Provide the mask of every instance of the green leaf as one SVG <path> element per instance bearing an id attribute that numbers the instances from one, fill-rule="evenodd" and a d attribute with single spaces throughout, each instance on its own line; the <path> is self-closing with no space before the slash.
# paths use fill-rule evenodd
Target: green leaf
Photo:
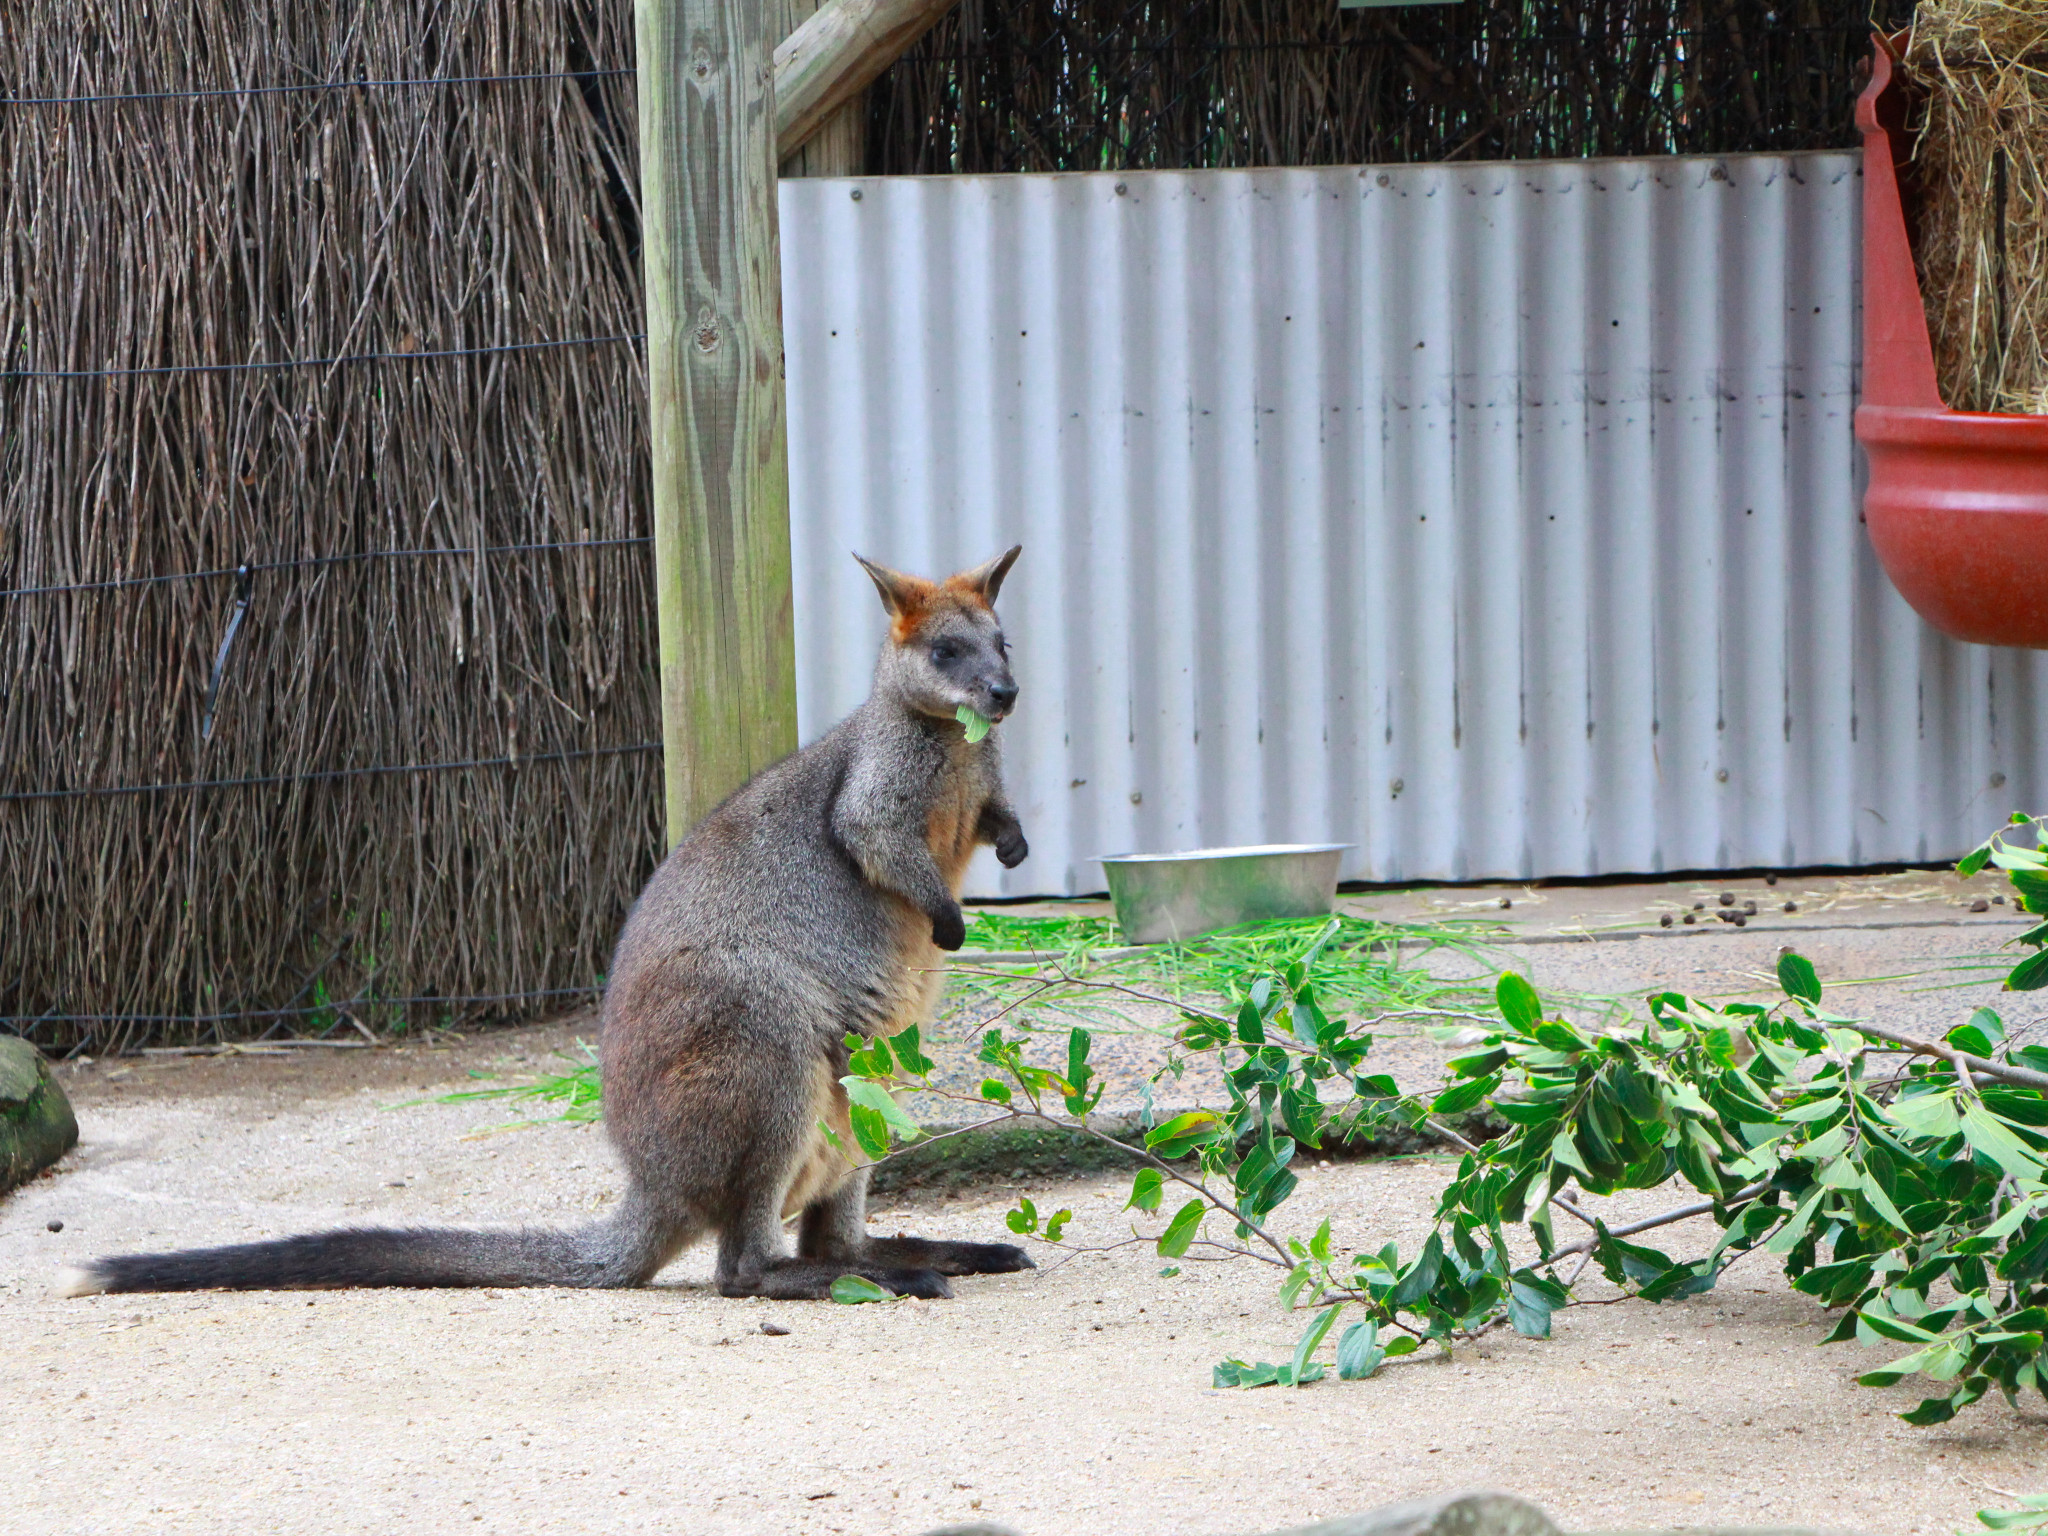
<path id="1" fill-rule="evenodd" d="M 1179 1209 L 1157 1241 L 1156 1250 L 1162 1257 L 1176 1258 L 1184 1256 L 1198 1232 L 1206 1208 L 1203 1199 L 1192 1199 Z"/>
<path id="2" fill-rule="evenodd" d="M 1587 1049 L 1590 1043 L 1575 1029 L 1561 1021 L 1541 1021 L 1530 1031 L 1538 1041 L 1555 1051 L 1568 1054 Z"/>
<path id="3" fill-rule="evenodd" d="M 1676 1264 L 1661 1277 L 1641 1288 L 1638 1294 L 1641 1299 L 1654 1303 L 1701 1294 L 1714 1288 L 1718 1280 L 1718 1272 L 1710 1261 Z"/>
<path id="4" fill-rule="evenodd" d="M 1026 1197 L 1020 1197 L 1017 1208 L 1007 1213 L 1005 1218 L 1008 1228 L 1013 1232 L 1021 1235 L 1035 1232 L 1038 1227 L 1038 1217 L 1034 1203 Z"/>
<path id="5" fill-rule="evenodd" d="M 1901 1128 L 1927 1138 L 1944 1140 L 1961 1129 L 1954 1093 L 1950 1090 L 1915 1095 L 1901 1098 L 1886 1108 L 1887 1117 Z"/>
<path id="6" fill-rule="evenodd" d="M 1544 1291 L 1520 1278 L 1510 1282 L 1508 1309 L 1510 1326 L 1521 1336 L 1533 1338 L 1549 1338 L 1551 1331 L 1551 1317 L 1556 1305 Z"/>
<path id="7" fill-rule="evenodd" d="M 1597 1238 L 1593 1252 L 1595 1259 L 1608 1279 L 1617 1285 L 1630 1280 L 1641 1286 L 1659 1279 L 1674 1268 L 1674 1261 L 1667 1255 L 1659 1251 L 1629 1243 L 1612 1235 L 1603 1221 L 1595 1221 Z"/>
<path id="8" fill-rule="evenodd" d="M 956 719 L 965 726 L 965 738 L 970 744 L 977 743 L 986 737 L 992 727 L 993 722 L 968 705 L 962 704 L 956 710 Z"/>
<path id="9" fill-rule="evenodd" d="M 2048 985 L 2048 949 L 2042 949 L 2021 962 L 2008 976 L 2004 985 L 2005 990 L 2018 991 L 2038 990 Z"/>
<path id="10" fill-rule="evenodd" d="M 840 1080 L 855 1106 L 863 1106 L 873 1111 L 906 1141 L 915 1140 L 923 1134 L 921 1129 L 901 1108 L 890 1093 L 878 1084 L 850 1075 Z"/>
<path id="11" fill-rule="evenodd" d="M 1372 1376 L 1386 1357 L 1387 1351 L 1378 1344 L 1376 1324 L 1362 1320 L 1349 1326 L 1340 1338 L 1337 1351 L 1338 1375 L 1341 1380 L 1363 1380 Z"/>
<path id="12" fill-rule="evenodd" d="M 1506 970 L 1499 978 L 1496 987 L 1496 1000 L 1505 1021 L 1517 1031 L 1527 1034 L 1542 1020 L 1542 1006 L 1534 987 L 1518 973 Z"/>
<path id="13" fill-rule="evenodd" d="M 1147 1133 L 1145 1143 L 1147 1150 L 1163 1160 L 1171 1160 L 1183 1155 L 1194 1146 L 1220 1139 L 1223 1133 L 1219 1117 L 1210 1110 L 1193 1110 L 1177 1116 Z"/>
<path id="14" fill-rule="evenodd" d="M 856 1141 L 864 1153 L 872 1160 L 878 1161 L 890 1154 L 891 1146 L 888 1125 L 881 1115 L 861 1104 L 852 1104 L 849 1110 L 850 1123 Z"/>
<path id="15" fill-rule="evenodd" d="M 1385 1356 L 1390 1359 L 1402 1357 L 1416 1352 L 1420 1346 L 1418 1341 L 1411 1336 L 1403 1335 L 1390 1341 L 1385 1347 Z"/>
<path id="16" fill-rule="evenodd" d="M 1956 873 L 1962 878 L 1967 879 L 1981 871 L 1989 860 L 1992 852 L 1991 845 L 1987 842 L 1964 856 L 1956 866 Z"/>
<path id="17" fill-rule="evenodd" d="M 1474 1107 L 1500 1086 L 1501 1078 L 1497 1073 L 1488 1076 L 1457 1084 L 1436 1097 L 1431 1104 L 1432 1113 L 1442 1115 L 1456 1114 Z"/>
<path id="18" fill-rule="evenodd" d="M 979 1095 L 985 1100 L 1007 1106 L 1012 1103 L 1012 1092 L 1007 1085 L 994 1078 L 983 1079 L 979 1089 Z"/>
<path id="19" fill-rule="evenodd" d="M 1432 1232 L 1417 1259 L 1404 1272 L 1388 1301 L 1395 1308 L 1412 1307 L 1435 1289 L 1442 1267 L 1444 1249 L 1440 1232 Z"/>
<path id="20" fill-rule="evenodd" d="M 850 1033 L 844 1037 L 849 1048 L 848 1066 L 854 1075 L 866 1078 L 886 1080 L 895 1075 L 890 1044 L 886 1037 L 867 1038 L 857 1033 Z"/>
<path id="21" fill-rule="evenodd" d="M 2007 868 L 2008 877 L 2013 887 L 2021 896 L 2025 910 L 2037 914 L 2048 913 L 2048 875 L 2044 875 L 2039 868 L 2025 868 L 2013 866 Z M 2003 864 L 2013 856 L 2008 854 L 1999 860 Z"/>
<path id="22" fill-rule="evenodd" d="M 1897 1415 L 1903 1421 L 1921 1428 L 1951 1420 L 1955 1415 L 1956 1408 L 1952 1400 L 1947 1398 L 1935 1399 L 1925 1399 L 1916 1409 Z"/>
<path id="23" fill-rule="evenodd" d="M 1164 1183 L 1164 1176 L 1159 1169 L 1149 1168 L 1140 1169 L 1134 1177 L 1131 1194 L 1124 1209 L 1136 1209 L 1149 1212 L 1157 1210 L 1161 1202 Z"/>
<path id="24" fill-rule="evenodd" d="M 1080 1116 L 1086 1113 L 1089 1107 L 1088 1086 L 1094 1074 L 1087 1061 L 1092 1042 L 1091 1034 L 1085 1029 L 1073 1028 L 1069 1033 L 1066 1081 L 1070 1091 L 1063 1098 L 1069 1113 Z"/>
<path id="25" fill-rule="evenodd" d="M 2021 1179 L 2039 1179 L 2043 1165 L 2040 1157 L 2002 1122 L 1976 1102 L 1965 1104 L 1961 1112 L 1963 1135 L 1973 1150 L 1991 1159 L 2005 1172 Z"/>
<path id="26" fill-rule="evenodd" d="M 868 1279 L 848 1273 L 835 1279 L 830 1288 L 831 1299 L 837 1303 L 851 1305 L 889 1300 L 892 1293 Z"/>
<path id="27" fill-rule="evenodd" d="M 1809 959 L 1788 950 L 1779 957 L 1777 971 L 1781 986 L 1788 996 L 1817 1004 L 1822 999 L 1822 988 L 1815 969 Z"/>
<path id="28" fill-rule="evenodd" d="M 1046 1220 L 1043 1236 L 1050 1242 L 1058 1242 L 1065 1226 L 1073 1217 L 1070 1209 L 1062 1209 Z"/>
<path id="29" fill-rule="evenodd" d="M 1325 1217 L 1310 1242 L 1309 1249 L 1312 1256 L 1319 1261 L 1327 1264 L 1331 1258 L 1331 1225 L 1329 1217 Z"/>
<path id="30" fill-rule="evenodd" d="M 1177 1276 L 1180 1272 L 1179 1266 L 1165 1266 L 1158 1271 L 1161 1278 L 1171 1278 Z"/>
<path id="31" fill-rule="evenodd" d="M 1264 1022 L 1259 1007 L 1251 998 L 1247 998 L 1238 1011 L 1236 1028 L 1239 1041 L 1246 1046 L 1257 1046 L 1265 1043 Z"/>
<path id="32" fill-rule="evenodd" d="M 1342 1302 L 1326 1307 L 1306 1330 L 1297 1345 L 1292 1362 L 1293 1374 L 1297 1385 L 1315 1378 L 1305 1376 L 1312 1355 L 1329 1331 L 1342 1307 Z"/>
<path id="33" fill-rule="evenodd" d="M 1509 1052 L 1502 1047 L 1453 1059 L 1446 1064 L 1448 1070 L 1457 1076 L 1465 1078 L 1476 1078 L 1486 1076 L 1509 1060 Z"/>
<path id="34" fill-rule="evenodd" d="M 890 1045 L 904 1074 L 914 1077 L 926 1077 L 935 1069 L 936 1063 L 922 1052 L 919 1026 L 913 1024 L 890 1038 Z"/>

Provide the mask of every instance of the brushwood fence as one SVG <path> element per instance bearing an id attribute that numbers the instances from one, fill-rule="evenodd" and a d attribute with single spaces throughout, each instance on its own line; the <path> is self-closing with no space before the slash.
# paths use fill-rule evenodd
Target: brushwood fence
<path id="1" fill-rule="evenodd" d="M 11 909 L 0 931 L 0 1014 L 8 1029 L 60 1050 L 386 1029 L 555 1007 L 591 993 L 623 911 L 660 849 L 660 765 L 649 568 L 629 9 L 521 0 L 412 0 L 370 7 L 319 0 L 34 8 L 9 2 L 0 17 L 0 717 L 0 862 Z"/>

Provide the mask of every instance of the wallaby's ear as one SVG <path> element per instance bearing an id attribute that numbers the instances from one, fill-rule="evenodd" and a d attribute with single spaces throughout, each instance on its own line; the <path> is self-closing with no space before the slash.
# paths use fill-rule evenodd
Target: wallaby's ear
<path id="1" fill-rule="evenodd" d="M 1021 551 L 1021 545 L 1015 545 L 999 556 L 983 565 L 958 574 L 948 579 L 946 585 L 956 590 L 963 590 L 979 597 L 992 607 L 1005 577 Z"/>
<path id="2" fill-rule="evenodd" d="M 885 608 L 893 619 L 892 632 L 897 643 L 903 643 L 926 617 L 936 590 L 932 583 L 922 578 L 895 571 L 871 561 L 855 552 L 854 557 L 874 582 Z"/>
<path id="3" fill-rule="evenodd" d="M 873 581 L 887 611 L 893 616 L 901 615 L 909 609 L 922 606 L 929 596 L 930 584 L 919 578 L 895 571 L 870 560 L 856 552 L 852 555 Z"/>

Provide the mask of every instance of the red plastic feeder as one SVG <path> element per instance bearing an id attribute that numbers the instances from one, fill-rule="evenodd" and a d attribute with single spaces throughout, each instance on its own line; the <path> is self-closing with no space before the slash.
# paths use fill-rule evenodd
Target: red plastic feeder
<path id="1" fill-rule="evenodd" d="M 1900 593 L 1928 624 L 1957 639 L 1986 644 L 2048 648 L 2048 417 L 1950 411 L 1940 397 L 1899 184 L 1911 138 L 1906 129 L 1906 94 L 1885 48 L 1880 47 L 1856 114 L 1864 139 L 1864 388 L 1854 427 L 1870 463 L 1864 517 L 1880 561 Z"/>

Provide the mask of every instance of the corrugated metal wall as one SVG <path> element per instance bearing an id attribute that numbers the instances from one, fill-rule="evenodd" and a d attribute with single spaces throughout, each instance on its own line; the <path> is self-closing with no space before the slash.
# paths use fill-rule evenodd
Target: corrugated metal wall
<path id="1" fill-rule="evenodd" d="M 802 732 L 808 740 L 864 697 L 882 613 L 849 548 L 917 572 L 945 572 L 1023 542 L 1002 606 L 1024 695 L 1004 745 L 1034 857 L 1015 875 L 977 865 L 979 894 L 1099 890 L 1101 853 L 1285 840 L 1351 840 L 1347 879 L 1481 878 L 1935 859 L 1963 851 L 2013 808 L 2043 804 L 2048 661 L 1951 643 L 1924 629 L 1884 581 L 1858 523 L 1860 459 L 1851 434 L 1858 351 L 1858 157 L 1818 154 L 1617 162 L 783 182 L 781 197 Z"/>

